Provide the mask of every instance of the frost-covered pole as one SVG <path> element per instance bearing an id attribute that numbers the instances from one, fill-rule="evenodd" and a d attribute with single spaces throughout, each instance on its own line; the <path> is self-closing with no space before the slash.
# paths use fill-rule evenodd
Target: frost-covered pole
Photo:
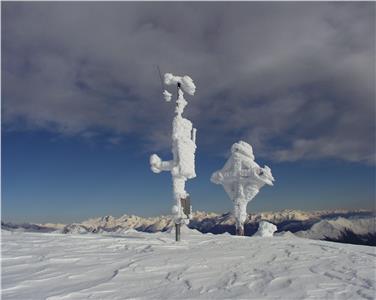
<path id="1" fill-rule="evenodd" d="M 244 224 L 247 218 L 247 205 L 257 194 L 262 186 L 266 185 L 273 185 L 274 179 L 272 175 L 271 170 L 268 166 L 260 167 L 254 160 L 253 150 L 251 145 L 243 141 L 233 144 L 230 157 L 222 169 L 213 173 L 211 177 L 211 181 L 216 184 L 221 184 L 234 204 L 234 216 L 236 220 L 236 235 L 244 235 Z"/>
<path id="2" fill-rule="evenodd" d="M 177 87 L 176 114 L 173 120 L 172 127 L 172 149 L 173 159 L 169 161 L 162 161 L 157 154 L 151 155 L 150 160 L 151 170 L 156 173 L 163 171 L 170 171 L 172 176 L 174 203 L 172 210 L 175 225 L 176 241 L 180 241 L 180 227 L 182 223 L 188 224 L 191 216 L 191 210 L 189 196 L 185 189 L 185 182 L 189 179 L 196 177 L 195 170 L 196 130 L 192 125 L 191 121 L 183 117 L 182 114 L 187 103 L 184 97 L 184 91 L 190 95 L 194 95 L 196 87 L 192 79 L 188 76 L 175 76 L 167 72 L 164 76 L 164 83 L 167 85 L 174 85 Z M 172 94 L 165 89 L 163 94 L 166 101 L 171 102 Z M 184 205 L 182 205 L 182 200 Z"/>

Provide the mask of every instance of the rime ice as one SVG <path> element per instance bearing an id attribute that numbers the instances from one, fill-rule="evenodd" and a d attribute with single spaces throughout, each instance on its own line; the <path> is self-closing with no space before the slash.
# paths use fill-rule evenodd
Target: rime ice
<path id="1" fill-rule="evenodd" d="M 176 102 L 175 116 L 172 124 L 173 128 L 172 133 L 172 149 L 173 159 L 169 161 L 163 161 L 155 154 L 151 155 L 150 160 L 151 170 L 156 173 L 163 171 L 170 171 L 172 176 L 173 184 L 173 192 L 175 203 L 172 209 L 174 220 L 176 224 L 187 223 L 190 216 L 185 215 L 181 203 L 181 199 L 186 199 L 189 195 L 185 189 L 185 184 L 186 180 L 196 177 L 195 168 L 196 134 L 196 130 L 193 126 L 191 121 L 182 116 L 187 102 L 184 97 L 184 91 L 193 96 L 196 88 L 192 79 L 188 76 L 175 76 L 167 72 L 164 77 L 164 83 L 167 85 L 178 85 L 178 96 Z M 164 97 L 167 102 L 171 101 L 172 94 L 166 90 L 163 93 Z"/>
<path id="2" fill-rule="evenodd" d="M 181 88 L 187 93 L 190 95 L 194 95 L 196 88 L 196 87 L 191 77 L 187 76 L 188 75 L 182 76 L 176 76 L 170 73 L 166 73 L 164 76 L 164 83 L 167 85 L 175 85 L 180 84 Z"/>
<path id="3" fill-rule="evenodd" d="M 243 141 L 233 144 L 230 157 L 222 169 L 213 173 L 211 177 L 211 181 L 216 184 L 221 184 L 234 204 L 234 214 L 236 221 L 237 234 L 244 235 L 244 223 L 247 217 L 247 212 L 246 210 L 248 202 L 252 200 L 257 194 L 262 186 L 266 185 L 273 185 L 274 179 L 272 175 L 271 170 L 268 166 L 260 167 L 254 160 L 253 150 L 251 145 Z"/>
<path id="4" fill-rule="evenodd" d="M 269 237 L 273 237 L 274 232 L 277 231 L 277 226 L 273 224 L 266 221 L 261 221 L 259 224 L 258 230 L 254 235 L 254 236 Z"/>

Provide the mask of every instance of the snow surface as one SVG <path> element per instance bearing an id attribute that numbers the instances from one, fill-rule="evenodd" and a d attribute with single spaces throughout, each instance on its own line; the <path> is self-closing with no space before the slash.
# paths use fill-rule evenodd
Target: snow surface
<path id="1" fill-rule="evenodd" d="M 87 234 L 83 235 L 68 235 L 49 233 L 31 233 L 2 231 L 2 295 L 3 299 L 139 299 L 321 299 L 373 299 L 375 292 L 375 264 L 376 248 L 372 247 L 311 240 L 294 237 L 287 235 L 272 238 L 203 234 L 183 227 L 181 243 L 174 242 L 174 233 L 142 233 L 131 230 L 118 235 Z"/>

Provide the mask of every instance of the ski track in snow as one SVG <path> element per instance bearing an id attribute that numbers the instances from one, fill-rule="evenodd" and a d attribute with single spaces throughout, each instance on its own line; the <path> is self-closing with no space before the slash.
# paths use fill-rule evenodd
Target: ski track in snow
<path id="1" fill-rule="evenodd" d="M 343 244 L 288 237 L 265 238 L 261 237 L 238 237 L 226 235 L 199 234 L 183 232 L 183 241 L 175 243 L 173 233 L 131 233 L 123 237 L 99 235 L 65 235 L 61 234 L 2 232 L 2 299 L 45 299 L 52 300 L 75 299 L 244 299 L 374 299 L 376 269 L 375 265 L 376 247 Z"/>

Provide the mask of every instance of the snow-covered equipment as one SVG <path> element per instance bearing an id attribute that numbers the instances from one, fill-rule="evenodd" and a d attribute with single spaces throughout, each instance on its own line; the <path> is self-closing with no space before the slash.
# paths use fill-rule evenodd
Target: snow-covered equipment
<path id="1" fill-rule="evenodd" d="M 185 106 L 188 104 L 184 97 L 184 91 L 190 95 L 194 95 L 196 87 L 192 79 L 188 76 L 176 76 L 168 72 L 164 76 L 164 85 L 177 85 L 177 96 L 175 112 L 176 114 L 172 123 L 173 128 L 172 133 L 172 149 L 173 159 L 169 161 L 162 161 L 157 154 L 151 155 L 150 160 L 151 170 L 155 173 L 159 173 L 162 171 L 170 171 L 172 176 L 173 186 L 174 203 L 172 210 L 176 232 L 176 241 L 180 240 L 180 224 L 188 224 L 191 216 L 191 209 L 189 195 L 185 189 L 185 182 L 189 179 L 196 178 L 195 168 L 196 134 L 196 128 L 193 128 L 192 122 L 182 116 Z M 163 93 L 165 101 L 170 102 L 173 95 L 165 89 Z"/>
<path id="2" fill-rule="evenodd" d="M 260 167 L 254 160 L 253 150 L 251 145 L 243 141 L 240 141 L 232 145 L 230 157 L 222 169 L 213 173 L 211 177 L 211 181 L 216 184 L 221 184 L 234 204 L 234 214 L 236 221 L 236 231 L 237 235 L 244 235 L 244 223 L 247 218 L 247 205 L 258 193 L 261 187 L 262 187 L 266 184 L 272 186 L 274 179 L 272 175 L 271 170 L 268 166 Z"/>
<path id="3" fill-rule="evenodd" d="M 274 232 L 277 231 L 277 226 L 269 222 L 265 221 L 261 221 L 259 224 L 258 230 L 254 235 L 254 236 L 269 237 L 273 237 Z"/>

